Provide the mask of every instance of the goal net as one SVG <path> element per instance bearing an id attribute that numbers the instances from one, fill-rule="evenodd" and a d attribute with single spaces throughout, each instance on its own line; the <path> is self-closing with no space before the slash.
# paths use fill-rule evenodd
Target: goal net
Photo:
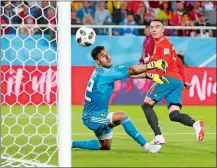
<path id="1" fill-rule="evenodd" d="M 2 1 L 1 8 L 1 96 L 1 167 L 33 167 L 31 166 L 43 167 L 58 166 L 58 115 L 59 117 L 57 104 L 58 96 L 58 78 L 57 67 L 58 63 L 57 56 L 57 6 L 56 2 L 45 1 L 41 2 L 33 1 Z"/>

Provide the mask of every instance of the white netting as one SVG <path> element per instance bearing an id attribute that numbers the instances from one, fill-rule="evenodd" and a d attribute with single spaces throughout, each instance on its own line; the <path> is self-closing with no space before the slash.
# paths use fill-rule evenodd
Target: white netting
<path id="1" fill-rule="evenodd" d="M 38 2 L 34 1 L 27 3 L 23 1 L 16 1 L 10 2 L 3 1 L 1 4 L 1 23 L 10 25 L 1 27 L 1 167 L 11 167 L 9 166 L 26 167 L 33 166 L 46 167 L 57 164 L 57 109 L 56 105 L 57 95 L 57 70 L 56 28 L 51 28 L 49 25 L 56 24 L 56 9 L 55 2 Z M 38 25 L 34 27 L 28 27 L 28 23 Z M 39 24 L 48 24 L 47 27 L 40 27 Z M 19 26 L 14 24 L 20 24 Z"/>

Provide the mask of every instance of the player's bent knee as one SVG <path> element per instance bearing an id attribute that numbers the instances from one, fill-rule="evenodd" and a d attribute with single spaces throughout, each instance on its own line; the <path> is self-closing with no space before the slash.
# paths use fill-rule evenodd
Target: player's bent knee
<path id="1" fill-rule="evenodd" d="M 172 111 L 169 115 L 170 120 L 173 121 L 177 121 L 179 118 L 178 114 L 179 116 L 179 111 L 177 110 L 173 110 L 175 111 Z"/>
<path id="2" fill-rule="evenodd" d="M 99 149 L 102 150 L 110 150 L 111 148 L 111 146 L 107 145 L 105 146 L 103 146 Z"/>
<path id="3" fill-rule="evenodd" d="M 146 97 L 145 96 L 144 103 L 146 103 L 152 105 L 154 105 L 156 103 L 155 100 L 150 99 L 152 98 Z"/>
<path id="4" fill-rule="evenodd" d="M 174 111 L 180 111 L 181 107 L 181 105 L 179 104 L 170 104 L 168 111 L 169 111 L 169 114 L 173 112 Z"/>
<path id="5" fill-rule="evenodd" d="M 113 115 L 113 122 L 117 122 L 120 121 L 126 117 L 128 115 L 124 112 L 115 112 Z"/>
<path id="6" fill-rule="evenodd" d="M 108 127 L 112 128 L 117 126 L 120 125 L 121 121 L 128 115 L 124 112 L 112 112 L 108 114 L 106 122 Z"/>
<path id="7" fill-rule="evenodd" d="M 111 149 L 111 145 L 107 144 L 104 145 L 99 149 L 104 150 L 110 150 Z"/>
<path id="8" fill-rule="evenodd" d="M 120 121 L 124 119 L 127 115 L 125 112 L 121 112 L 120 111 L 119 116 Z"/>
<path id="9" fill-rule="evenodd" d="M 98 141 L 100 142 L 100 150 L 110 150 L 111 149 L 111 145 L 112 143 L 111 139 L 104 139 L 106 140 L 102 140 Z M 105 138 L 106 138 L 106 137 L 105 136 Z"/>

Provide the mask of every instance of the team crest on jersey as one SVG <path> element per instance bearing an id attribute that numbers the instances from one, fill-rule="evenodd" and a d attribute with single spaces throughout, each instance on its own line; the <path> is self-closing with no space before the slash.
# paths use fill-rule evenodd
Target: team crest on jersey
<path id="1" fill-rule="evenodd" d="M 102 117 L 106 114 L 102 113 L 101 112 L 100 117 Z"/>
<path id="2" fill-rule="evenodd" d="M 164 48 L 164 52 L 165 56 L 166 54 L 170 54 L 170 52 L 169 48 Z"/>

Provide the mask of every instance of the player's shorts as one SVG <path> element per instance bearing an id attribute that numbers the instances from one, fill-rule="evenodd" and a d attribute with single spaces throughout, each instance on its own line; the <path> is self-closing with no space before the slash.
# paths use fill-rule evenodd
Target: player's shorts
<path id="1" fill-rule="evenodd" d="M 184 86 L 183 82 L 177 79 L 169 77 L 166 77 L 169 82 L 169 84 L 161 84 L 153 83 L 149 90 L 147 94 L 147 98 L 148 97 L 158 102 L 165 98 L 168 109 L 170 106 L 171 105 L 179 105 L 181 109 L 182 105 L 182 91 Z"/>
<path id="2" fill-rule="evenodd" d="M 94 131 L 94 132 L 96 136 L 99 140 L 111 139 L 112 137 L 112 118 L 113 112 L 96 112 L 90 117 L 92 118 L 84 119 L 83 120 L 84 125 L 88 127 L 90 130 Z"/>

